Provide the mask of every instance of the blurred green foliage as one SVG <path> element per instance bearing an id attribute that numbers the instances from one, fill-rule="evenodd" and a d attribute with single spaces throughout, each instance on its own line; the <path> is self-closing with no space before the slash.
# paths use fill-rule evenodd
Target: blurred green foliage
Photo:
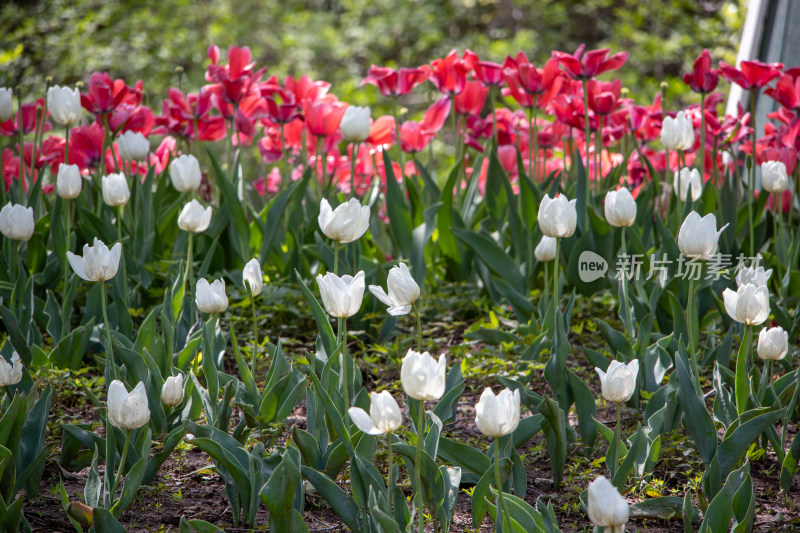
<path id="1" fill-rule="evenodd" d="M 507 55 L 523 49 L 537 64 L 547 59 L 553 49 L 572 51 L 580 44 L 630 51 L 629 63 L 618 74 L 635 97 L 650 101 L 663 80 L 670 85 L 668 103 L 671 108 L 685 102 L 679 77 L 703 48 L 710 48 L 713 58 L 733 62 L 748 0 L 284 0 L 280 2 L 260 0 L 60 0 L 6 1 L 0 7 L 0 86 L 20 86 L 26 94 L 42 92 L 48 75 L 55 83 L 71 85 L 87 78 L 92 71 L 105 70 L 130 82 L 144 79 L 148 104 L 158 110 L 166 88 L 179 82 L 176 66 L 183 69 L 182 87 L 193 91 L 202 84 L 208 44 L 217 43 L 224 52 L 229 45 L 249 45 L 258 64 L 277 76 L 306 74 L 335 83 L 333 90 L 341 98 L 359 104 L 375 103 L 380 94 L 374 89 L 359 89 L 359 83 L 370 64 L 415 66 L 447 53 L 451 49 L 469 47 L 483 58 L 500 62 Z"/>

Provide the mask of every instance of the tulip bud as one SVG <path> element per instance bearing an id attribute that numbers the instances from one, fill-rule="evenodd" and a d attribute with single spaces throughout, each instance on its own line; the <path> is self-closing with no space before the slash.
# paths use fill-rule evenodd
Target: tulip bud
<path id="1" fill-rule="evenodd" d="M 361 142 L 367 139 L 370 133 L 370 107 L 349 106 L 346 110 L 341 121 L 340 126 L 344 140 L 351 142 Z"/>
<path id="2" fill-rule="evenodd" d="M 35 225 L 33 215 L 33 209 L 30 207 L 25 207 L 19 204 L 14 205 L 9 201 L 0 211 L 0 232 L 6 237 L 13 240 L 24 241 L 28 241 L 33 234 Z"/>
<path id="3" fill-rule="evenodd" d="M 162 387 L 161 394 L 161 400 L 166 406 L 173 407 L 180 404 L 183 400 L 184 393 L 183 386 L 183 376 L 179 374 L 175 376 L 171 376 L 167 378 Z"/>
<path id="4" fill-rule="evenodd" d="M 420 353 L 409 349 L 402 362 L 401 369 L 401 383 L 407 395 L 415 399 L 423 401 L 440 399 L 445 390 L 446 376 L 446 359 L 443 353 L 439 358 L 437 362 L 427 351 Z"/>
<path id="5" fill-rule="evenodd" d="M 637 212 L 637 205 L 630 192 L 625 187 L 620 189 L 608 192 L 605 199 L 604 210 L 606 220 L 611 226 L 618 227 L 627 227 L 632 226 L 635 220 Z"/>
<path id="6" fill-rule="evenodd" d="M 318 274 L 316 279 L 319 287 L 322 300 L 327 311 L 332 317 L 345 318 L 352 316 L 358 312 L 361 306 L 365 287 L 365 276 L 363 271 L 359 271 L 355 276 L 345 275 L 341 277 L 329 272 L 323 276 Z"/>
<path id="7" fill-rule="evenodd" d="M 83 252 L 83 257 L 75 255 L 71 251 L 67 251 L 67 258 L 74 272 L 81 278 L 87 281 L 96 281 L 103 282 L 113 278 L 117 273 L 119 266 L 121 251 L 121 243 L 117 243 L 109 250 L 107 246 L 97 238 L 95 238 L 92 246 L 84 245 Z"/>
<path id="8" fill-rule="evenodd" d="M 635 391 L 638 374 L 639 361 L 635 359 L 627 364 L 616 361 L 611 362 L 605 373 L 599 368 L 595 368 L 601 380 L 601 391 L 603 396 L 608 402 L 621 403 L 628 401 Z"/>
<path id="9" fill-rule="evenodd" d="M 137 429 L 147 424 L 150 418 L 150 413 L 146 391 L 143 382 L 139 382 L 129 394 L 123 382 L 114 379 L 109 388 L 107 403 L 108 420 L 112 425 L 121 429 L 132 430 Z"/>
<path id="10" fill-rule="evenodd" d="M 61 198 L 68 199 L 72 199 L 77 198 L 80 194 L 82 186 L 82 179 L 78 165 L 68 165 L 63 163 L 59 165 L 56 188 L 58 194 Z"/>
<path id="11" fill-rule="evenodd" d="M 228 306 L 228 299 L 225 292 L 225 283 L 223 279 L 217 279 L 211 284 L 205 279 L 200 279 L 196 285 L 195 303 L 200 311 L 210 314 L 215 314 L 220 313 L 226 310 Z"/>
<path id="12" fill-rule="evenodd" d="M 736 276 L 737 288 L 745 284 L 752 284 L 758 286 L 766 286 L 767 283 L 772 273 L 772 269 L 766 270 L 762 267 L 753 268 L 751 267 L 743 267 Z"/>
<path id="13" fill-rule="evenodd" d="M 254 258 L 249 261 L 245 266 L 243 270 L 243 283 L 245 286 L 249 285 L 252 296 L 256 296 L 261 293 L 263 286 L 263 277 L 261 267 L 258 259 Z"/>
<path id="14" fill-rule="evenodd" d="M 713 213 L 701 218 L 697 212 L 692 211 L 686 218 L 680 228 L 678 238 L 678 246 L 682 254 L 687 257 L 706 260 L 709 259 L 716 253 L 719 236 L 728 225 L 723 226 L 720 230 L 716 231 L 716 219 Z"/>
<path id="15" fill-rule="evenodd" d="M 408 314 L 411 310 L 412 306 L 420 295 L 420 288 L 411 275 L 405 262 L 391 268 L 387 278 L 388 295 L 381 286 L 369 285 L 370 292 L 382 302 L 389 307 L 388 311 L 390 315 L 399 316 Z"/>
<path id="16" fill-rule="evenodd" d="M 781 193 L 789 187 L 789 183 L 786 166 L 782 161 L 768 161 L 761 164 L 762 180 L 762 185 L 765 190 L 772 193 Z"/>
<path id="17" fill-rule="evenodd" d="M 179 228 L 185 231 L 193 233 L 200 233 L 206 230 L 210 224 L 212 213 L 211 206 L 204 209 L 198 201 L 193 199 L 184 206 L 178 218 L 178 224 Z"/>
<path id="18" fill-rule="evenodd" d="M 15 385 L 21 381 L 23 368 L 19 354 L 14 350 L 10 363 L 6 361 L 5 357 L 0 356 L 0 387 L 5 387 Z"/>
<path id="19" fill-rule="evenodd" d="M 10 119 L 14 115 L 13 100 L 13 90 L 10 88 L 0 88 L 0 122 L 4 122 Z"/>
<path id="20" fill-rule="evenodd" d="M 537 217 L 539 226 L 543 234 L 549 237 L 556 238 L 561 238 L 570 237 L 575 231 L 577 220 L 577 213 L 575 205 L 576 200 L 568 200 L 565 195 L 559 195 L 551 199 L 547 193 L 542 200 L 539 209 Z"/>
<path id="21" fill-rule="evenodd" d="M 760 331 L 758 340 L 757 351 L 759 357 L 765 360 L 781 360 L 788 354 L 788 332 L 784 331 L 782 327 L 775 327 L 771 328 L 764 328 Z"/>
<path id="22" fill-rule="evenodd" d="M 537 245 L 534 251 L 534 255 L 537 261 L 542 262 L 547 262 L 556 258 L 557 250 L 557 239 L 543 235 L 540 241 Z"/>
<path id="23" fill-rule="evenodd" d="M 128 201 L 130 197 L 130 192 L 126 178 L 123 173 L 112 173 L 102 178 L 102 189 L 103 199 L 106 204 L 110 206 L 124 206 Z"/>
<path id="24" fill-rule="evenodd" d="M 691 201 L 697 201 L 700 197 L 702 193 L 702 181 L 699 171 L 695 168 L 684 167 L 679 171 L 675 171 L 674 176 L 673 187 L 678 198 L 681 202 L 685 200 L 691 187 Z"/>
<path id="25" fill-rule="evenodd" d="M 674 118 L 667 116 L 663 119 L 661 134 L 661 142 L 668 150 L 688 150 L 692 148 L 695 138 L 693 125 L 691 119 L 687 118 L 684 112 L 680 110 Z"/>
<path id="26" fill-rule="evenodd" d="M 50 114 L 51 118 L 61 125 L 68 127 L 75 125 L 80 121 L 82 114 L 82 108 L 80 94 L 77 88 L 75 89 L 54 85 L 49 88 L 47 94 L 47 108 Z"/>
<path id="27" fill-rule="evenodd" d="M 119 153 L 122 159 L 132 161 L 145 161 L 150 150 L 150 142 L 143 134 L 129 130 L 118 137 L 117 144 Z"/>
<path id="28" fill-rule="evenodd" d="M 496 396 L 488 386 L 483 392 L 476 406 L 475 422 L 480 431 L 489 437 L 498 438 L 514 432 L 519 425 L 520 417 L 520 395 L 519 390 L 512 391 L 507 388 L 503 390 Z"/>
<path id="29" fill-rule="evenodd" d="M 328 237 L 341 243 L 348 243 L 356 240 L 363 236 L 369 226 L 370 210 L 368 206 L 362 206 L 358 200 L 354 198 L 332 210 L 327 200 L 323 198 L 321 201 L 318 222 L 321 230 Z"/>
<path id="30" fill-rule="evenodd" d="M 388 391 L 383 391 L 380 393 L 372 392 L 370 396 L 371 400 L 370 411 L 369 415 L 363 409 L 356 407 L 349 408 L 348 412 L 353 423 L 363 432 L 370 435 L 378 435 L 391 433 L 398 429 L 402 424 L 402 415 L 399 407 L 396 401 Z"/>
<path id="31" fill-rule="evenodd" d="M 624 529 L 629 517 L 629 508 L 627 503 L 618 491 L 616 487 L 603 476 L 600 476 L 590 483 L 588 488 L 587 509 L 590 520 L 594 525 L 605 529 L 606 533 L 624 533 Z"/>
<path id="32" fill-rule="evenodd" d="M 768 290 L 766 286 L 758 286 L 748 283 L 739 287 L 737 291 L 726 289 L 723 292 L 723 300 L 726 311 L 731 318 L 737 322 L 752 325 L 757 325 L 763 323 L 769 316 L 770 311 L 769 296 Z"/>
<path id="33" fill-rule="evenodd" d="M 173 186 L 180 192 L 190 192 L 199 189 L 201 182 L 202 176 L 197 158 L 190 154 L 184 154 L 173 160 L 170 166 L 170 176 Z"/>

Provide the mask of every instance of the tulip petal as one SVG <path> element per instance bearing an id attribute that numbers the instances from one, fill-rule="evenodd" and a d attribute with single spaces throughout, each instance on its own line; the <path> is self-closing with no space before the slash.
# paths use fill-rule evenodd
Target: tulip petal
<path id="1" fill-rule="evenodd" d="M 75 255 L 69 250 L 66 255 L 67 259 L 73 270 L 78 276 L 86 281 L 95 281 L 87 277 L 85 270 L 83 257 Z"/>
<path id="2" fill-rule="evenodd" d="M 360 430 L 366 434 L 373 435 L 379 435 L 383 433 L 374 425 L 372 420 L 365 410 L 357 407 L 352 407 L 348 409 L 348 413 L 352 421 L 358 428 Z"/>

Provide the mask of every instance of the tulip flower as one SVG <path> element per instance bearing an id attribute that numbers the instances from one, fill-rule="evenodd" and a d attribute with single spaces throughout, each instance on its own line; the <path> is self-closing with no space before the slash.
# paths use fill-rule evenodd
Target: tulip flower
<path id="1" fill-rule="evenodd" d="M 212 215 L 212 211 L 211 207 L 204 208 L 198 201 L 193 199 L 184 206 L 178 218 L 178 224 L 179 228 L 190 233 L 199 233 L 203 232 L 209 227 Z"/>
<path id="2" fill-rule="evenodd" d="M 340 126 L 344 140 L 350 142 L 363 142 L 369 137 L 370 131 L 370 115 L 371 111 L 369 107 L 350 106 L 346 109 L 341 121 Z"/>
<path id="3" fill-rule="evenodd" d="M 753 268 L 751 267 L 743 267 L 736 276 L 737 287 L 740 287 L 746 284 L 752 284 L 758 286 L 766 286 L 767 283 L 772 273 L 772 269 L 766 270 L 762 267 Z"/>
<path id="4" fill-rule="evenodd" d="M 345 275 L 341 277 L 329 272 L 324 275 L 317 275 L 317 280 L 324 306 L 330 315 L 339 318 L 347 318 L 357 313 L 361 306 L 365 287 L 364 272 L 360 270 L 355 276 Z"/>
<path id="5" fill-rule="evenodd" d="M 769 192 L 778 194 L 783 192 L 789 187 L 789 183 L 786 166 L 782 161 L 768 161 L 761 164 L 762 180 L 763 188 Z"/>
<path id="6" fill-rule="evenodd" d="M 775 88 L 767 88 L 764 92 L 784 107 L 789 110 L 797 111 L 800 107 L 800 77 L 795 77 L 787 75 L 781 75 L 776 84 Z"/>
<path id="7" fill-rule="evenodd" d="M 217 279 L 211 285 L 206 279 L 202 278 L 196 283 L 195 302 L 200 311 L 210 314 L 218 314 L 226 310 L 228 306 L 228 300 L 225 290 L 225 281 L 222 279 Z"/>
<path id="8" fill-rule="evenodd" d="M 725 309 L 729 316 L 737 322 L 749 325 L 758 325 L 764 322 L 768 318 L 770 313 L 769 294 L 767 287 L 763 285 L 759 286 L 747 283 L 738 287 L 737 292 L 727 288 L 723 292 L 723 298 Z"/>
<path id="9" fill-rule="evenodd" d="M 694 63 L 692 72 L 683 74 L 683 80 L 693 91 L 702 94 L 712 93 L 717 86 L 719 81 L 719 71 L 711 68 L 711 58 L 708 50 L 703 50 Z"/>
<path id="10" fill-rule="evenodd" d="M 150 143 L 143 134 L 129 130 L 118 137 L 117 141 L 119 153 L 124 160 L 133 161 L 145 161 L 150 151 Z"/>
<path id="11" fill-rule="evenodd" d="M 668 150 L 679 151 L 685 151 L 691 149 L 695 142 L 694 129 L 691 119 L 687 118 L 684 112 L 680 110 L 674 118 L 667 116 L 663 119 L 661 134 L 661 142 Z"/>
<path id="12" fill-rule="evenodd" d="M 389 306 L 388 313 L 394 316 L 400 316 L 408 314 L 420 294 L 420 288 L 411 275 L 407 266 L 404 262 L 392 268 L 387 277 L 387 281 L 388 295 L 381 286 L 370 285 L 369 290 L 374 295 L 383 303 Z"/>
<path id="13" fill-rule="evenodd" d="M 318 221 L 321 231 L 328 237 L 339 243 L 348 243 L 356 240 L 363 236 L 369 226 L 370 210 L 368 206 L 362 206 L 357 199 L 352 198 L 347 202 L 339 205 L 334 211 L 327 200 L 323 198 L 320 204 L 320 211 L 318 217 Z"/>
<path id="14" fill-rule="evenodd" d="M 478 61 L 474 67 L 474 71 L 475 77 L 485 86 L 503 87 L 505 80 L 505 75 L 503 71 L 503 66 L 497 63 L 486 61 Z"/>
<path id="15" fill-rule="evenodd" d="M 150 418 L 150 413 L 144 382 L 139 382 L 129 394 L 123 382 L 114 379 L 109 388 L 108 397 L 108 421 L 117 428 L 128 430 L 137 429 L 147 424 Z"/>
<path id="16" fill-rule="evenodd" d="M 635 221 L 637 212 L 637 205 L 629 190 L 625 188 L 620 189 L 608 192 L 605 199 L 604 210 L 606 220 L 611 226 L 618 227 L 627 227 L 632 226 Z"/>
<path id="17" fill-rule="evenodd" d="M 409 349 L 402 362 L 401 371 L 401 383 L 407 395 L 421 401 L 438 400 L 443 395 L 445 388 L 446 359 L 444 353 L 439 357 L 438 362 L 426 351 L 421 353 Z"/>
<path id="18" fill-rule="evenodd" d="M 576 200 L 568 200 L 565 195 L 561 194 L 553 198 L 546 194 L 543 198 L 540 205 L 537 218 L 539 226 L 543 234 L 549 237 L 558 238 L 563 238 L 572 236 L 576 228 L 577 218 L 577 214 L 575 204 Z"/>
<path id="19" fill-rule="evenodd" d="M 459 57 L 456 50 L 452 50 L 448 55 L 443 58 L 433 60 L 431 63 L 430 80 L 439 91 L 452 97 L 462 92 L 465 86 L 467 74 L 472 70 L 468 61 Z"/>
<path id="20" fill-rule="evenodd" d="M 727 224 L 717 231 L 716 226 L 716 219 L 714 214 L 709 214 L 701 218 L 697 212 L 692 211 L 683 222 L 679 231 L 678 240 L 678 246 L 682 254 L 687 257 L 704 260 L 710 259 L 717 251 L 718 240 L 720 235 L 728 225 Z"/>
<path id="21" fill-rule="evenodd" d="M 768 64 L 757 61 L 742 61 L 738 69 L 720 60 L 720 72 L 723 77 L 730 82 L 737 84 L 745 90 L 758 89 L 765 87 L 772 79 L 780 76 L 783 65 L 779 63 Z"/>
<path id="22" fill-rule="evenodd" d="M 13 204 L 9 201 L 0 211 L 0 231 L 6 238 L 18 241 L 28 241 L 33 235 L 35 225 L 33 209 L 19 204 Z"/>
<path id="23" fill-rule="evenodd" d="M 13 90 L 10 88 L 0 87 L 0 122 L 4 122 L 12 118 L 14 114 L 13 99 Z"/>
<path id="24" fill-rule="evenodd" d="M 619 404 L 628 401 L 635 391 L 639 365 L 638 360 L 635 359 L 626 365 L 617 361 L 612 361 L 605 372 L 599 368 L 595 368 L 600 378 L 602 395 L 607 401 Z"/>
<path id="25" fill-rule="evenodd" d="M 7 387 L 18 383 L 22 380 L 23 366 L 19 354 L 15 351 L 14 351 L 11 358 L 10 363 L 2 356 L 0 356 L 0 387 Z"/>
<path id="26" fill-rule="evenodd" d="M 83 256 L 78 256 L 69 251 L 67 253 L 67 258 L 75 273 L 81 278 L 87 281 L 98 282 L 103 282 L 111 279 L 116 276 L 119 267 L 121 254 L 121 243 L 117 243 L 109 250 L 107 246 L 97 238 L 95 238 L 92 246 L 84 245 L 83 252 Z"/>
<path id="27" fill-rule="evenodd" d="M 171 181 L 176 190 L 180 192 L 191 192 L 196 190 L 200 187 L 202 176 L 197 158 L 190 154 L 184 154 L 173 160 L 170 166 L 170 175 Z"/>
<path id="28" fill-rule="evenodd" d="M 408 94 L 413 88 L 427 80 L 430 74 L 430 70 L 421 68 L 402 68 L 397 71 L 388 67 L 381 67 L 372 65 L 368 71 L 368 75 L 362 80 L 361 85 L 370 84 L 375 85 L 384 96 L 392 96 L 396 97 Z"/>
<path id="29" fill-rule="evenodd" d="M 373 435 L 387 435 L 397 430 L 402 424 L 402 415 L 399 407 L 396 401 L 388 391 L 383 391 L 380 393 L 372 392 L 370 395 L 371 402 L 369 415 L 362 408 L 354 407 L 349 408 L 348 412 L 353 422 L 359 429 L 366 434 Z"/>
<path id="30" fill-rule="evenodd" d="M 80 194 L 82 187 L 82 179 L 78 165 L 68 165 L 63 163 L 59 165 L 57 178 L 56 189 L 58 196 L 67 200 L 77 198 Z"/>
<path id="31" fill-rule="evenodd" d="M 251 373 L 255 375 L 258 341 L 258 327 L 255 301 L 255 297 L 261 293 L 263 286 L 263 276 L 260 263 L 257 258 L 252 258 L 245 266 L 242 273 L 243 283 L 250 296 L 254 338 L 251 369 Z"/>
<path id="32" fill-rule="evenodd" d="M 584 53 L 585 45 L 581 44 L 574 54 L 570 54 L 553 50 L 553 56 L 573 79 L 582 80 L 588 80 L 604 72 L 616 70 L 622 67 L 628 58 L 628 52 L 619 52 L 609 56 L 609 49 L 602 49 L 592 50 Z"/>
<path id="33" fill-rule="evenodd" d="M 691 189 L 691 201 L 697 201 L 700 197 L 702 193 L 702 182 L 700 172 L 695 168 L 684 167 L 679 171 L 675 171 L 674 176 L 673 187 L 676 195 L 679 201 L 683 202 Z"/>
<path id="34" fill-rule="evenodd" d="M 161 400 L 166 406 L 171 407 L 179 405 L 183 400 L 184 395 L 183 384 L 183 375 L 180 374 L 168 377 L 163 384 L 161 392 Z"/>
<path id="35" fill-rule="evenodd" d="M 495 396 L 491 388 L 486 387 L 483 392 L 476 406 L 475 422 L 479 430 L 488 437 L 497 438 L 513 433 L 516 429 L 520 420 L 520 394 L 518 390 L 511 391 L 508 387 Z"/>
<path id="36" fill-rule="evenodd" d="M 784 331 L 782 327 L 765 328 L 759 333 L 757 348 L 757 353 L 761 359 L 772 361 L 782 360 L 788 354 L 788 332 Z"/>
<path id="37" fill-rule="evenodd" d="M 80 121 L 82 114 L 81 96 L 78 88 L 72 89 L 55 85 L 49 88 L 47 94 L 47 108 L 54 121 L 68 128 L 75 125 Z"/>
<path id="38" fill-rule="evenodd" d="M 539 243 L 534 250 L 534 255 L 537 261 L 544 262 L 550 261 L 556 258 L 557 248 L 557 239 L 543 235 Z"/>
<path id="39" fill-rule="evenodd" d="M 123 173 L 112 173 L 102 178 L 102 191 L 104 203 L 109 206 L 124 206 L 128 201 L 130 197 L 130 192 L 126 178 Z"/>
<path id="40" fill-rule="evenodd" d="M 587 509 L 590 520 L 596 527 L 605 528 L 605 533 L 624 533 L 626 524 L 629 518 L 629 508 L 627 503 L 614 485 L 603 476 L 599 476 L 588 485 Z"/>

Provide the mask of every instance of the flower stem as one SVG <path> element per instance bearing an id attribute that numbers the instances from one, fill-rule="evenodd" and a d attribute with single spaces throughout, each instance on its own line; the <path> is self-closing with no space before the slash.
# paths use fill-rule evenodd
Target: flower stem
<path id="1" fill-rule="evenodd" d="M 557 316 L 559 305 L 558 287 L 559 265 L 560 243 L 560 238 L 556 238 L 556 253 L 554 261 L 553 288 L 553 335 L 555 339 L 557 328 Z"/>
<path id="2" fill-rule="evenodd" d="M 125 446 L 124 444 L 121 460 L 118 467 L 117 472 L 112 485 L 110 494 L 112 501 L 115 500 L 116 492 L 122 475 L 122 471 L 125 465 L 127 458 L 130 442 L 130 430 L 126 428 L 125 433 Z"/>
<path id="3" fill-rule="evenodd" d="M 701 182 L 704 181 L 705 167 L 705 99 L 706 93 L 701 93 L 700 107 L 701 119 L 701 128 L 700 151 L 700 159 L 697 165 L 701 178 Z"/>
<path id="4" fill-rule="evenodd" d="M 340 243 L 337 239 L 334 243 L 334 274 L 338 276 L 338 267 L 339 251 Z"/>
<path id="5" fill-rule="evenodd" d="M 400 134 L 400 127 L 398 109 L 398 102 L 399 96 L 395 95 L 393 99 L 393 112 L 395 121 L 395 134 L 396 138 L 395 141 L 397 145 L 398 151 L 398 161 L 400 165 L 401 169 L 401 173 L 403 173 L 403 153 Z"/>
<path id="6" fill-rule="evenodd" d="M 351 164 L 350 187 L 350 193 L 352 197 L 356 196 L 355 174 L 356 168 L 356 159 L 358 151 L 359 145 L 358 141 L 352 144 Z"/>
<path id="7" fill-rule="evenodd" d="M 689 353 L 693 359 L 696 354 L 697 338 L 697 334 L 694 330 L 696 309 L 695 311 L 695 298 L 696 288 L 694 275 L 689 280 L 689 288 L 687 306 L 688 315 L 687 317 Z"/>
<path id="8" fill-rule="evenodd" d="M 350 404 L 349 389 L 349 364 L 347 350 L 347 335 L 346 318 L 338 318 L 338 327 L 340 339 L 340 355 L 341 377 L 343 395 L 345 403 L 345 411 L 349 408 Z"/>
<path id="9" fill-rule="evenodd" d="M 587 204 L 589 199 L 589 186 L 590 176 L 589 178 L 590 160 L 589 148 L 591 132 L 590 134 L 590 126 L 588 99 L 587 84 L 586 79 L 582 79 L 584 107 L 585 127 L 585 149 L 586 153 L 585 158 L 586 162 L 585 166 L 586 178 L 585 192 Z"/>
<path id="10" fill-rule="evenodd" d="M 101 293 L 101 300 L 104 323 L 104 331 L 106 339 L 106 365 L 110 366 L 113 375 L 116 380 L 117 376 L 117 370 L 113 358 L 113 352 L 109 321 L 108 319 L 105 286 L 105 281 L 100 281 Z"/>
<path id="11" fill-rule="evenodd" d="M 71 229 L 71 207 L 70 200 L 66 199 L 63 199 L 64 216 L 66 232 L 66 244 L 67 251 L 71 251 L 71 241 L 70 237 Z M 62 306 L 65 305 L 67 298 L 69 270 L 69 263 L 65 255 L 64 260 L 64 281 L 62 297 Z M 69 320 L 68 313 L 64 312 L 67 309 L 62 309 L 62 336 L 65 336 L 68 332 Z"/>
<path id="12" fill-rule="evenodd" d="M 388 467 L 387 484 L 387 488 L 389 507 L 390 511 L 393 511 L 393 492 L 392 488 L 394 484 L 394 480 L 392 479 L 393 463 L 393 452 L 391 438 L 391 434 L 387 433 L 386 437 L 387 441 Z"/>
<path id="13" fill-rule="evenodd" d="M 621 403 L 615 403 L 616 407 L 616 424 L 614 434 L 614 446 L 613 469 L 612 476 L 616 472 L 619 465 L 619 449 L 621 437 Z"/>
<path id="14" fill-rule="evenodd" d="M 620 280 L 622 291 L 622 305 L 624 312 L 624 324 L 627 330 L 628 336 L 632 342 L 634 339 L 633 325 L 631 321 L 630 305 L 628 295 L 629 288 L 628 287 L 628 274 L 623 272 Z M 626 255 L 626 227 L 621 227 L 621 253 Z"/>
<path id="15" fill-rule="evenodd" d="M 19 204 L 26 205 L 24 190 L 25 188 L 23 184 L 25 179 L 24 172 L 25 168 L 24 145 L 24 139 L 22 107 L 22 98 L 18 86 L 14 92 L 17 94 L 18 102 L 17 127 L 18 129 L 19 153 L 19 179 L 18 188 L 20 200 Z"/>
<path id="16" fill-rule="evenodd" d="M 425 428 L 426 422 L 424 404 L 424 400 L 419 400 L 419 405 L 417 427 L 417 441 L 415 465 L 415 498 L 418 516 L 418 533 L 424 533 L 423 507 L 422 494 L 422 476 L 421 471 L 422 453 L 424 441 Z"/>
<path id="17" fill-rule="evenodd" d="M 251 373 L 255 379 L 257 360 L 258 336 L 257 318 L 255 301 L 254 300 L 255 296 L 253 294 L 248 280 L 246 283 L 247 290 L 251 301 L 251 307 L 253 326 L 253 332 L 254 336 L 253 343 L 253 351 L 252 356 Z"/>
<path id="18" fill-rule="evenodd" d="M 498 494 L 496 502 L 496 524 L 500 523 L 503 531 L 506 530 L 505 525 L 507 521 L 507 513 L 504 504 L 502 483 L 501 479 L 499 461 L 500 457 L 499 450 L 499 439 L 495 439 L 494 446 L 494 465 L 496 486 Z"/>
<path id="19" fill-rule="evenodd" d="M 185 285 L 188 281 L 188 292 L 186 289 L 183 294 L 188 294 L 193 288 L 193 271 L 192 266 L 193 260 L 192 253 L 193 255 L 193 250 L 192 246 L 193 242 L 193 233 L 189 232 L 188 238 L 187 255 L 187 262 L 185 268 L 184 277 L 184 281 Z M 189 300 L 191 305 L 191 297 Z"/>
<path id="20" fill-rule="evenodd" d="M 748 189 L 747 193 L 748 197 L 748 211 L 749 231 L 751 256 L 755 255 L 754 225 L 753 212 L 753 204 L 755 180 L 756 150 L 757 129 L 756 128 L 756 94 L 755 89 L 750 89 L 750 109 L 753 129 L 752 138 L 752 146 L 751 165 L 749 174 Z"/>
<path id="21" fill-rule="evenodd" d="M 422 328 L 421 323 L 421 319 L 418 307 L 416 303 L 413 306 L 415 314 L 417 331 L 417 346 L 418 350 L 423 350 L 422 339 L 422 335 L 421 330 Z"/>
<path id="22" fill-rule="evenodd" d="M 492 114 L 492 133 L 496 150 L 498 144 L 497 131 L 497 123 L 496 110 L 495 93 L 494 95 L 495 87 L 490 85 L 489 90 Z"/>

